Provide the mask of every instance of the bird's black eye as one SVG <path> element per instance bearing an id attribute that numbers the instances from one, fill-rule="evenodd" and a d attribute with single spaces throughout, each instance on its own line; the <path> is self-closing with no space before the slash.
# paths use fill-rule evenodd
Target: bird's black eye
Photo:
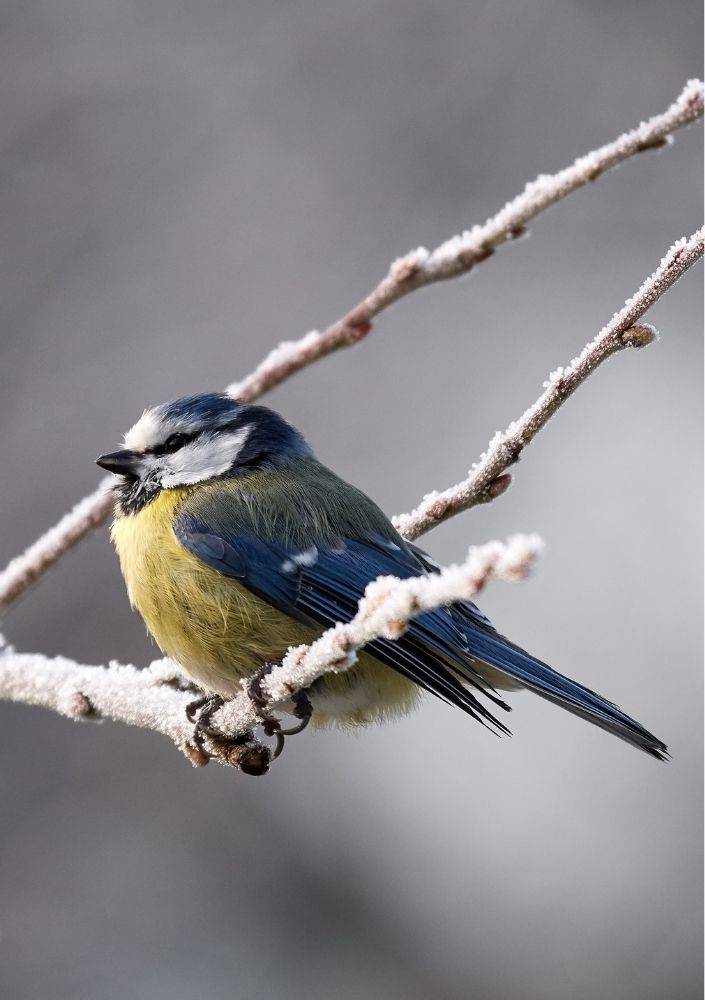
<path id="1" fill-rule="evenodd" d="M 189 441 L 189 436 L 183 433 L 175 433 L 170 435 L 162 445 L 154 449 L 154 454 L 166 454 L 175 452 Z"/>
<path id="2" fill-rule="evenodd" d="M 182 433 L 175 433 L 170 436 L 165 443 L 165 450 L 168 452 L 172 452 L 178 450 L 188 441 L 188 436 Z"/>

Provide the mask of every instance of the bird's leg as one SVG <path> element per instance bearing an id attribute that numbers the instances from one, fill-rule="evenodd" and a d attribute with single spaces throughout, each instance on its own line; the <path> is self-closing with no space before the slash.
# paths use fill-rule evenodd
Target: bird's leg
<path id="1" fill-rule="evenodd" d="M 196 712 L 206 704 L 212 696 L 211 695 L 203 694 L 202 696 L 188 703 L 185 708 L 185 713 L 189 721 L 195 722 Z"/>
<path id="2" fill-rule="evenodd" d="M 268 701 L 262 690 L 262 683 L 264 679 L 277 664 L 273 662 L 266 662 L 251 678 L 248 685 L 248 694 L 258 716 L 265 734 L 276 739 L 276 744 L 272 755 L 275 760 L 282 752 L 284 745 L 284 738 L 279 721 L 266 710 Z"/>
<path id="3" fill-rule="evenodd" d="M 221 731 L 209 725 L 213 715 L 223 706 L 224 700 L 221 696 L 214 694 L 196 700 L 188 705 L 186 709 L 187 717 L 194 721 L 198 730 L 203 734 L 211 737 L 223 739 L 226 735 Z M 192 716 L 198 709 L 198 714 L 195 721 Z"/>
<path id="4" fill-rule="evenodd" d="M 247 689 L 248 695 L 254 706 L 257 713 L 260 718 L 269 717 L 265 711 L 268 704 L 268 698 L 263 694 L 262 685 L 264 679 L 274 668 L 277 664 L 272 661 L 266 661 L 252 676 L 249 681 Z"/>
<path id="5" fill-rule="evenodd" d="M 299 725 L 283 730 L 279 721 L 267 710 L 268 700 L 262 690 L 262 684 L 264 679 L 277 664 L 273 662 L 266 662 L 252 677 L 248 686 L 248 694 L 260 719 L 265 734 L 275 737 L 276 745 L 272 755 L 274 759 L 280 755 L 283 749 L 285 736 L 297 734 L 305 728 L 311 718 L 312 708 L 310 700 L 304 691 L 297 692 L 292 698 L 294 705 L 293 714 L 302 721 Z"/>
<path id="6" fill-rule="evenodd" d="M 254 739 L 252 730 L 235 737 L 229 737 L 219 729 L 210 725 L 211 717 L 224 705 L 224 699 L 218 695 L 204 695 L 187 705 L 185 710 L 188 720 L 194 723 L 193 740 L 195 748 L 210 758 L 214 756 L 205 746 L 204 737 L 208 737 L 223 752 L 223 758 L 226 763 L 236 764 L 242 772 L 255 776 L 262 775 L 268 770 L 270 754 L 267 748 Z M 233 748 L 236 748 L 235 760 L 230 759 Z"/>
<path id="7" fill-rule="evenodd" d="M 185 710 L 187 718 L 194 724 L 193 741 L 198 750 L 207 753 L 204 744 L 204 736 L 222 740 L 226 737 L 221 731 L 208 725 L 214 713 L 222 707 L 224 700 L 218 695 L 211 695 L 205 694 L 187 705 Z"/>
<path id="8" fill-rule="evenodd" d="M 209 700 L 210 695 L 204 695 L 186 704 L 185 713 L 188 719 L 191 723 L 196 723 L 196 712 L 204 706 Z M 197 724 L 195 724 L 192 738 L 195 749 L 201 752 L 209 759 L 211 755 L 207 751 L 204 744 L 203 736 Z"/>

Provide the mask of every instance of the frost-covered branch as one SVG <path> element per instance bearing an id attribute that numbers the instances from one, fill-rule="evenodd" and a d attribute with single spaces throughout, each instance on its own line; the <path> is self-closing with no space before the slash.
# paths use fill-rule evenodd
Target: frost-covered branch
<path id="1" fill-rule="evenodd" d="M 516 581 L 525 578 L 542 546 L 539 537 L 515 535 L 505 543 L 493 542 L 469 549 L 466 561 L 429 576 L 402 580 L 386 576 L 369 584 L 351 623 L 334 625 L 310 646 L 294 647 L 262 684 L 273 710 L 328 671 L 340 672 L 353 666 L 358 649 L 377 637 L 400 638 L 411 619 L 424 612 L 477 594 L 490 578 Z M 18 653 L 8 647 L 0 648 L 0 699 L 47 708 L 75 720 L 111 720 L 154 731 L 169 737 L 196 765 L 206 763 L 208 758 L 191 744 L 193 727 L 187 722 L 184 708 L 195 696 L 183 688 L 185 681 L 175 665 L 167 660 L 156 661 L 144 670 L 114 662 L 107 667 L 80 665 L 66 658 Z M 212 721 L 228 738 L 210 746 L 220 761 L 252 771 L 253 754 L 266 770 L 267 750 L 250 734 L 259 719 L 245 689 L 216 713 Z"/>
<path id="2" fill-rule="evenodd" d="M 465 274 L 493 254 L 500 245 L 525 234 L 527 224 L 541 212 L 637 153 L 667 146 L 675 130 L 703 116 L 704 87 L 701 81 L 694 79 L 689 81 L 675 102 L 663 113 L 654 117 L 609 143 L 580 157 L 570 166 L 552 175 L 544 173 L 525 186 L 523 191 L 486 222 L 449 239 L 432 251 L 421 247 L 396 260 L 383 280 L 354 308 L 322 332 L 312 331 L 299 340 L 282 343 L 269 354 L 248 377 L 229 386 L 228 391 L 238 398 L 248 401 L 271 389 L 296 372 L 337 349 L 355 344 L 371 331 L 373 319 L 400 298 L 421 287 Z"/>
<path id="3" fill-rule="evenodd" d="M 487 449 L 463 481 L 441 492 L 431 492 L 412 512 L 394 517 L 394 525 L 406 539 L 414 539 L 453 516 L 480 503 L 490 501 L 507 489 L 511 478 L 507 471 L 517 460 L 521 452 L 566 400 L 606 358 L 628 347 L 641 348 L 655 340 L 656 332 L 649 324 L 636 325 L 651 306 L 702 256 L 705 230 L 701 229 L 688 238 L 682 238 L 671 247 L 656 270 L 598 334 L 567 367 L 554 370 L 544 384 L 544 391 L 522 416 L 492 438 Z"/>
<path id="4" fill-rule="evenodd" d="M 83 665 L 63 656 L 49 657 L 36 653 L 18 653 L 10 646 L 3 646 L 0 638 L 0 698 L 19 703 L 44 707 L 76 721 L 109 719 L 141 728 L 151 729 L 169 737 L 181 747 L 187 742 L 192 730 L 184 714 L 184 707 L 194 696 L 178 688 L 180 674 L 174 664 L 167 660 L 157 660 L 144 670 L 112 661 L 108 667 Z"/>
<path id="5" fill-rule="evenodd" d="M 109 476 L 101 480 L 97 489 L 79 502 L 54 526 L 46 532 L 23 553 L 12 560 L 0 574 L 0 610 L 18 597 L 65 553 L 81 540 L 91 530 L 103 524 L 112 509 L 113 503 L 111 492 L 115 477 Z"/>
<path id="6" fill-rule="evenodd" d="M 541 175 L 525 187 L 524 191 L 483 224 L 450 239 L 432 251 L 418 248 L 394 262 L 385 278 L 355 307 L 322 332 L 312 331 L 297 341 L 285 342 L 271 352 L 248 377 L 229 386 L 227 391 L 249 402 L 311 363 L 338 349 L 358 342 L 370 331 L 373 319 L 400 298 L 420 287 L 464 274 L 491 255 L 501 244 L 523 234 L 528 223 L 542 211 L 637 153 L 667 145 L 674 131 L 702 117 L 704 92 L 701 81 L 691 79 L 676 100 L 668 109 L 610 143 L 579 158 L 570 166 L 553 175 Z M 0 611 L 8 606 L 63 555 L 109 516 L 110 500 L 103 483 L 96 489 L 0 574 Z M 490 499 L 504 490 L 509 481 L 498 474 L 485 488 L 483 498 Z M 416 531 L 409 515 L 402 515 L 399 521 Z"/>

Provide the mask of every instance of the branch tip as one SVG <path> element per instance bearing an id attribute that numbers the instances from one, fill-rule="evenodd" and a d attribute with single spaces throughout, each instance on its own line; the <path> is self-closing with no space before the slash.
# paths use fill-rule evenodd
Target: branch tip
<path id="1" fill-rule="evenodd" d="M 242 747 L 233 741 L 227 745 L 222 754 L 224 763 L 236 767 L 244 773 L 251 776 L 262 776 L 268 772 L 271 761 L 271 754 L 268 748 L 262 744 L 252 744 Z"/>
<path id="2" fill-rule="evenodd" d="M 705 230 L 700 229 L 687 238 L 683 237 L 671 246 L 656 269 L 610 321 L 567 367 L 557 367 L 543 384 L 544 391 L 518 420 L 513 421 L 505 430 L 494 435 L 480 460 L 474 464 L 466 478 L 441 493 L 429 493 L 413 511 L 393 518 L 396 529 L 408 540 L 413 540 L 449 518 L 478 504 L 492 500 L 492 485 L 497 484 L 500 496 L 510 483 L 502 480 L 509 468 L 517 462 L 522 451 L 570 396 L 606 358 L 626 347 L 642 348 L 657 339 L 657 330 L 650 324 L 637 322 L 656 301 L 703 255 Z"/>

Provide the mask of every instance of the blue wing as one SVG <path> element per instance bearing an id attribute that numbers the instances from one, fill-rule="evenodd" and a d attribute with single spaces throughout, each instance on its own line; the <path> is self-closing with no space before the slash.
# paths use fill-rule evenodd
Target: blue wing
<path id="1" fill-rule="evenodd" d="M 336 539 L 326 545 L 312 545 L 304 550 L 277 540 L 264 540 L 249 533 L 215 533 L 199 516 L 185 512 L 178 516 L 174 528 L 178 540 L 189 552 L 220 573 L 234 579 L 285 614 L 310 626 L 327 628 L 340 621 L 350 621 L 368 583 L 383 574 L 405 578 L 423 574 L 424 568 L 411 553 L 379 535 L 364 539 Z M 509 732 L 465 685 L 472 684 L 505 710 L 510 708 L 496 696 L 463 649 L 463 633 L 448 612 L 442 609 L 422 615 L 412 623 L 407 633 L 398 641 L 379 639 L 367 645 L 366 650 L 380 661 L 402 673 L 426 690 L 463 709 L 479 721 L 490 724 L 503 733 Z"/>
<path id="2" fill-rule="evenodd" d="M 405 543 L 397 536 L 372 532 L 365 537 L 318 537 L 308 548 L 278 539 L 263 539 L 241 521 L 224 526 L 222 517 L 211 517 L 202 509 L 196 514 L 185 509 L 177 517 L 174 527 L 177 538 L 188 551 L 224 576 L 231 577 L 288 616 L 312 626 L 325 628 L 351 619 L 368 583 L 383 574 L 404 578 L 438 571 L 437 565 L 421 550 Z M 502 733 L 510 732 L 472 692 L 477 690 L 503 710 L 510 710 L 478 670 L 477 661 L 492 666 L 536 693 L 662 760 L 668 753 L 665 745 L 609 701 L 552 669 L 498 633 L 487 618 L 470 602 L 459 602 L 449 607 L 420 615 L 398 641 L 379 639 L 367 645 L 366 651 L 438 697 L 465 710 L 470 716 Z"/>

